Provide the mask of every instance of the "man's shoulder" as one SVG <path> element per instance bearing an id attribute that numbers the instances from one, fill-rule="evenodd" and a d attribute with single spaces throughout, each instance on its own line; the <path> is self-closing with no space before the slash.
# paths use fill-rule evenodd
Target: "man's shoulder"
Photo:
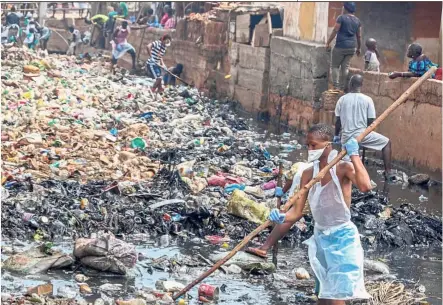
<path id="1" fill-rule="evenodd" d="M 369 96 L 363 93 L 359 92 L 350 92 L 342 96 L 339 100 L 343 98 L 343 100 L 351 100 L 360 99 L 368 101 L 372 101 L 372 98 Z"/>

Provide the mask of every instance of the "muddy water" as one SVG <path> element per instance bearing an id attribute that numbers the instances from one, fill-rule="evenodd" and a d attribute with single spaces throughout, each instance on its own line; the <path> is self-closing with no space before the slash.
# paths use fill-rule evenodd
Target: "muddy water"
<path id="1" fill-rule="evenodd" d="M 300 293 L 310 295 L 314 284 L 312 280 L 304 282 L 286 283 L 278 279 L 274 279 L 275 275 L 261 276 L 224 274 L 218 271 L 204 282 L 218 286 L 226 285 L 224 292 L 220 296 L 219 304 L 231 305 L 238 304 L 284 304 L 306 304 L 296 301 L 296 294 Z M 365 253 L 369 257 L 385 259 L 390 267 L 392 273 L 397 275 L 399 279 L 416 282 L 418 281 L 426 287 L 431 304 L 441 304 L 441 252 L 425 249 L 405 249 L 384 253 Z M 167 272 L 154 269 L 151 275 L 142 260 L 137 264 L 135 277 L 129 278 L 97 276 L 86 274 L 92 278 L 87 281 L 95 294 L 85 299 L 91 302 L 99 296 L 98 287 L 104 283 L 118 284 L 122 285 L 120 291 L 112 296 L 122 298 L 133 296 L 135 290 L 145 287 L 154 287 L 157 280 L 164 279 L 174 280 L 186 284 L 203 272 L 207 268 L 191 268 L 185 272 L 171 274 Z M 62 287 L 71 286 L 74 291 L 78 291 L 77 285 L 73 279 L 74 271 L 59 271 L 37 276 L 28 276 L 23 279 L 17 275 L 2 272 L 2 292 L 16 293 L 25 291 L 27 287 L 50 282 L 54 285 L 54 292 Z M 226 251 L 230 249 L 221 249 L 217 246 L 201 243 L 197 244 L 179 239 L 172 239 L 170 245 L 163 247 L 149 246 L 144 243 L 137 246 L 137 251 L 148 258 L 159 258 L 166 255 L 170 258 L 176 257 L 180 262 L 180 255 L 196 257 L 197 252 L 206 257 L 208 253 L 215 251 Z M 303 267 L 310 271 L 305 246 L 282 244 L 279 251 L 277 274 L 293 278 L 292 269 L 296 267 Z M 189 295 L 195 299 L 189 304 L 196 304 L 197 288 L 193 288 Z M 67 252 L 71 251 L 71 243 L 66 243 L 62 248 Z M 2 255 L 2 260 L 8 256 Z"/>
<path id="2" fill-rule="evenodd" d="M 225 290 L 221 293 L 219 303 L 228 305 L 241 304 L 282 304 L 307 304 L 303 301 L 297 301 L 296 294 L 300 292 L 311 296 L 314 285 L 312 280 L 304 282 L 287 283 L 278 278 L 279 275 L 294 279 L 291 270 L 297 267 L 304 267 L 312 273 L 309 267 L 306 247 L 299 244 L 289 244 L 283 243 L 279 251 L 277 276 L 273 275 L 261 276 L 225 274 L 218 272 L 204 282 L 219 286 L 226 285 Z M 426 248 L 410 248 L 404 249 L 385 250 L 381 249 L 365 252 L 366 257 L 384 259 L 398 278 L 410 282 L 419 282 L 426 287 L 426 293 L 431 304 L 441 304 L 442 292 L 442 257 L 441 248 L 432 249 Z M 135 276 L 130 278 L 96 276 L 92 275 L 88 283 L 95 294 L 85 299 L 92 301 L 99 296 L 98 287 L 106 283 L 121 284 L 121 290 L 114 296 L 123 298 L 132 296 L 136 290 L 145 287 L 154 287 L 157 280 L 162 279 L 175 280 L 187 284 L 207 268 L 192 268 L 188 270 L 173 274 L 155 269 L 151 274 L 142 261 L 137 264 Z M 382 168 L 375 166 L 369 166 L 370 177 L 377 183 L 378 187 L 388 193 L 392 204 L 399 205 L 405 202 L 409 202 L 429 213 L 434 213 L 441 216 L 441 186 L 437 184 L 428 189 L 405 187 L 401 185 L 385 185 L 382 175 L 377 172 Z M 137 250 L 148 258 L 158 258 L 165 255 L 171 258 L 176 257 L 180 262 L 180 254 L 196 258 L 197 252 L 204 256 L 216 250 L 221 251 L 230 251 L 207 243 L 203 241 L 197 243 L 181 238 L 172 238 L 167 245 L 159 246 L 159 236 L 149 242 L 137 243 Z M 74 271 L 52 271 L 43 275 L 22 277 L 18 275 L 2 271 L 2 292 L 16 293 L 23 292 L 29 287 L 50 282 L 54 285 L 54 290 L 70 285 L 74 291 L 78 291 L 77 285 L 73 279 Z M 263 133 L 262 140 L 270 142 L 276 140 L 287 142 L 296 140 L 303 144 L 303 139 L 293 135 L 284 139 L 275 135 L 275 131 L 266 125 L 251 122 L 256 130 Z M 291 161 L 306 160 L 306 153 L 303 149 L 291 152 L 285 158 Z M 72 252 L 72 242 L 68 241 L 56 245 L 67 252 Z M 197 286 L 190 291 L 190 296 L 194 298 L 190 304 L 196 304 Z M 275 144 L 270 143 L 269 152 L 276 154 L 280 153 Z M 419 202 L 420 195 L 427 197 L 429 201 Z M 3 241 L 2 245 L 10 245 L 11 241 Z M 22 250 L 27 248 L 33 244 L 27 244 Z M 2 254 L 2 261 L 8 257 Z M 231 243 L 230 248 L 234 247 L 236 243 Z"/>
<path id="3" fill-rule="evenodd" d="M 391 268 L 391 272 L 398 276 L 398 278 L 411 282 L 419 282 L 426 286 L 428 297 L 431 304 L 442 304 L 442 248 L 432 248 L 425 247 L 418 248 L 386 250 L 380 249 L 365 252 L 366 257 L 374 259 L 385 259 Z M 385 194 L 389 198 L 390 202 L 393 206 L 399 206 L 404 203 L 412 203 L 413 206 L 426 213 L 436 215 L 442 218 L 442 185 L 441 181 L 436 181 L 430 186 L 425 188 L 418 186 L 403 185 L 400 183 L 388 183 L 384 181 L 382 164 L 374 152 L 366 152 L 368 163 L 367 167 L 370 177 L 377 185 L 377 189 Z M 279 131 L 276 126 L 265 122 L 260 122 L 252 118 L 249 114 L 241 113 L 241 116 L 248 120 L 255 130 L 263 134 L 263 141 L 269 144 L 269 151 L 273 154 L 279 154 L 279 149 L 273 145 L 274 141 L 282 141 L 282 134 L 289 131 L 288 126 L 282 126 Z M 283 158 L 292 162 L 307 160 L 306 147 L 301 150 L 296 150 L 291 152 Z M 405 172 L 406 174 L 411 175 L 419 172 L 417 169 L 400 167 L 393 165 L 394 169 Z M 290 137 L 286 141 L 292 141 L 296 140 L 303 145 L 305 140 L 303 136 L 290 133 Z M 282 255 L 288 254 L 289 261 L 291 261 L 290 249 L 286 254 L 284 249 Z M 336 149 L 341 149 L 337 145 Z M 430 172 L 431 177 L 435 179 Z"/>

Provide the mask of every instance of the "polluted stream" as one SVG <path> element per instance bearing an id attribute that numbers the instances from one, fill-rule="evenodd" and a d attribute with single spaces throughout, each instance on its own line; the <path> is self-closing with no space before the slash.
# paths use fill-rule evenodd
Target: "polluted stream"
<path id="1" fill-rule="evenodd" d="M 127 304 L 168 304 L 170 299 L 162 299 L 162 290 L 167 290 L 164 280 L 187 284 L 200 275 L 266 218 L 270 208 L 274 206 L 275 171 L 279 160 L 284 158 L 285 172 L 289 172 L 293 163 L 307 160 L 302 137 L 287 133 L 276 136 L 272 126 L 259 122 L 233 109 L 233 103 L 207 99 L 194 90 L 181 87 L 167 89 L 164 97 L 146 92 L 144 86 L 151 84 L 146 79 L 121 75 L 109 79 L 100 75 L 101 66 L 79 59 L 61 56 L 48 58 L 29 71 L 40 74 L 42 79 L 28 84 L 35 92 L 20 92 L 22 107 L 10 107 L 17 99 L 10 95 L 13 86 L 20 79 L 7 69 L 9 86 L 2 87 L 2 121 L 3 177 L 7 174 L 2 193 L 2 304 L 11 304 L 31 287 L 51 283 L 54 297 L 75 298 L 79 304 L 113 304 L 114 300 L 155 297 L 152 302 L 142 301 Z M 408 186 L 404 174 L 399 172 L 397 182 L 385 186 L 378 165 L 368 165 L 370 176 L 377 186 L 374 192 L 366 194 L 353 190 L 352 218 L 359 228 L 366 257 L 374 262 L 367 270 L 366 279 L 371 281 L 396 279 L 407 287 L 412 294 L 425 294 L 430 304 L 441 304 L 441 199 L 437 199 L 442 187 L 437 183 L 426 188 Z M 314 302 L 314 282 L 307 256 L 307 248 L 300 243 L 312 234 L 313 224 L 309 214 L 297 224 L 280 244 L 276 272 L 270 263 L 241 254 L 236 263 L 217 271 L 203 282 L 220 288 L 219 304 L 304 304 Z M 118 240 L 134 245 L 138 260 L 131 269 L 117 264 L 117 268 L 123 275 L 86 268 L 84 258 L 74 261 L 62 253 L 71 254 L 81 238 L 101 238 L 103 232 L 111 232 Z M 39 245 L 42 257 L 58 255 L 67 260 L 68 267 L 31 274 L 20 273 L 14 268 L 23 263 L 23 259 L 11 263 L 10 257 Z M 21 50 L 15 50 L 18 58 L 8 58 L 8 65 L 18 74 L 24 64 L 38 60 Z M 35 97 L 36 88 L 54 87 L 48 99 Z M 189 292 L 188 304 L 198 304 L 198 285 Z M 310 274 L 307 279 L 296 279 L 295 270 L 304 267 Z M 96 76 L 96 87 L 90 91 L 84 80 Z M 86 91 L 69 102 L 71 93 L 66 88 Z M 268 231 L 251 241 L 251 246 L 263 243 Z M 34 104 L 49 104 L 50 113 L 33 108 Z M 42 117 L 49 116 L 43 122 L 28 120 L 37 113 Z M 28 125 L 17 135 L 14 131 L 13 125 Z M 60 110 L 50 101 L 57 100 L 64 106 Z M 71 150 L 80 150 L 76 155 L 69 154 Z M 30 156 L 35 162 L 25 162 Z"/>

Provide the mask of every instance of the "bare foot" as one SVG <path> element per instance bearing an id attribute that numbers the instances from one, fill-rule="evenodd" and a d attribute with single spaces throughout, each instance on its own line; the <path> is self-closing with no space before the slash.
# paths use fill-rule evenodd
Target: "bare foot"
<path id="1" fill-rule="evenodd" d="M 247 253 L 263 258 L 267 258 L 267 251 L 259 249 L 260 248 L 248 248 L 244 251 Z"/>

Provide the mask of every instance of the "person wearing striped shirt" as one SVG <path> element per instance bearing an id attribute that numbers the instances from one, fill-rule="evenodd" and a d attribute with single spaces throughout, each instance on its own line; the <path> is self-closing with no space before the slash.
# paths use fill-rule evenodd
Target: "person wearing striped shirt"
<path id="1" fill-rule="evenodd" d="M 161 69 L 167 70 L 167 69 L 163 61 L 163 57 L 166 51 L 167 47 L 169 47 L 171 43 L 171 35 L 165 34 L 161 39 L 150 43 L 147 47 L 149 58 L 146 64 L 148 75 L 149 71 L 156 80 L 151 90 L 154 92 L 158 89 L 159 93 L 163 91 L 162 85 Z"/>

